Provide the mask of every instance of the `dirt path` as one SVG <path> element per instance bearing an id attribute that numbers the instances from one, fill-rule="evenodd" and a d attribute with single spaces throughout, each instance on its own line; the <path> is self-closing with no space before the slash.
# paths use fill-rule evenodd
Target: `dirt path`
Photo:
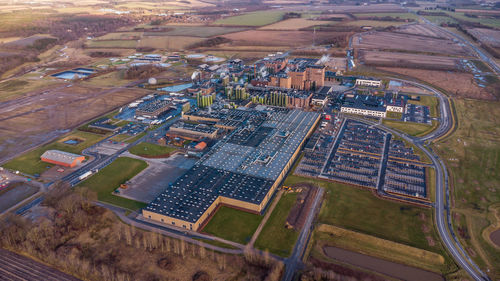
<path id="1" fill-rule="evenodd" d="M 443 281 L 444 279 L 441 275 L 432 272 L 385 260 L 338 248 L 328 246 L 323 249 L 326 256 L 339 261 L 384 274 L 393 277 L 404 280 L 413 281 L 419 281 L 423 280 L 430 281 Z"/>

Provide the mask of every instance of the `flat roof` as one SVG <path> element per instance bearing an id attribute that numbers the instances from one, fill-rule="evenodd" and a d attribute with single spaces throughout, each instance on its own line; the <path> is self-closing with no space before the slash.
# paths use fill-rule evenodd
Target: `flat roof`
<path id="1" fill-rule="evenodd" d="M 222 196 L 258 205 L 262 202 L 277 179 L 314 124 L 319 115 L 315 112 L 309 112 L 279 108 L 267 108 L 266 112 L 253 109 L 225 111 L 227 115 L 245 117 L 238 128 L 225 138 L 219 141 L 195 166 L 166 188 L 164 192 L 160 195 L 147 206 L 146 210 L 156 213 L 194 223 L 198 220 L 218 197 Z"/>

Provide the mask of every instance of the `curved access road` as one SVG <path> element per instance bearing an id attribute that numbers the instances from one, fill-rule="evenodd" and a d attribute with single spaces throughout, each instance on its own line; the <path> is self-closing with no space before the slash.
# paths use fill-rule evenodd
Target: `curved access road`
<path id="1" fill-rule="evenodd" d="M 460 35 L 455 33 L 440 26 L 430 21 L 424 17 L 420 17 L 425 23 L 436 27 L 448 34 L 463 44 L 464 44 L 470 47 L 470 48 L 480 60 L 489 65 L 494 71 L 497 75 L 500 74 L 500 67 L 493 57 L 492 58 L 489 54 L 473 44 L 468 40 Z"/>
<path id="2" fill-rule="evenodd" d="M 453 127 L 453 118 L 450 105 L 449 98 L 439 91 L 421 83 L 393 78 L 389 78 L 421 87 L 434 93 L 439 98 L 440 124 L 437 129 L 423 137 L 411 137 L 406 134 L 387 127 L 377 122 L 362 120 L 367 123 L 401 137 L 407 141 L 413 144 L 420 149 L 431 159 L 436 171 L 436 192 L 435 213 L 437 228 L 442 241 L 459 266 L 465 270 L 474 280 L 481 281 L 487 281 L 491 280 L 474 262 L 460 244 L 453 230 L 451 222 L 449 185 L 448 174 L 445 164 L 439 157 L 426 143 L 433 141 L 446 135 Z"/>

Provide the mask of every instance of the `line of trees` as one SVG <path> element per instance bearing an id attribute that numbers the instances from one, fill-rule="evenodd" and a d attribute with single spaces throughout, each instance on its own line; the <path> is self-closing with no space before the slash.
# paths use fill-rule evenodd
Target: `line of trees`
<path id="1" fill-rule="evenodd" d="M 202 276 L 215 278 L 209 274 L 224 274 L 234 272 L 250 280 L 278 281 L 284 266 L 267 255 L 260 255 L 249 250 L 245 254 L 244 258 L 208 250 L 199 244 L 192 244 L 185 241 L 164 236 L 155 232 L 147 232 L 119 222 L 113 213 L 92 203 L 96 198 L 95 193 L 81 189 L 77 192 L 72 192 L 67 185 L 57 184 L 44 198 L 42 216 L 35 222 L 13 215 L 9 216 L 0 225 L 0 247 L 37 258 L 61 270 L 85 280 L 104 280 L 117 281 L 140 280 L 185 280 L 187 276 L 178 276 L 178 272 L 193 272 L 189 278 L 203 280 Z"/>

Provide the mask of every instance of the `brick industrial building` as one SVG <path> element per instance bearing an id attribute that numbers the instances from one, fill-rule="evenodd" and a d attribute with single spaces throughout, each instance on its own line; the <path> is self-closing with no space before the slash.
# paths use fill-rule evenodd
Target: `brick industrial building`
<path id="1" fill-rule="evenodd" d="M 293 164 L 308 136 L 312 133 L 320 118 L 319 113 L 279 108 L 267 108 L 263 110 L 246 109 L 242 110 L 235 109 L 220 113 L 207 113 L 206 118 L 199 112 L 182 117 L 191 120 L 233 121 L 240 125 L 227 137 L 221 140 L 192 168 L 172 184 L 143 210 L 143 216 L 156 221 L 183 228 L 197 231 L 214 212 L 220 204 L 225 204 L 254 212 L 262 212 L 280 183 Z"/>
<path id="2" fill-rule="evenodd" d="M 324 86 L 325 76 L 325 66 L 316 64 L 318 60 L 315 59 L 299 58 L 293 59 L 281 59 L 266 63 L 266 67 L 271 71 L 270 79 L 267 85 L 272 87 L 291 88 L 301 90 L 311 90 Z"/>

